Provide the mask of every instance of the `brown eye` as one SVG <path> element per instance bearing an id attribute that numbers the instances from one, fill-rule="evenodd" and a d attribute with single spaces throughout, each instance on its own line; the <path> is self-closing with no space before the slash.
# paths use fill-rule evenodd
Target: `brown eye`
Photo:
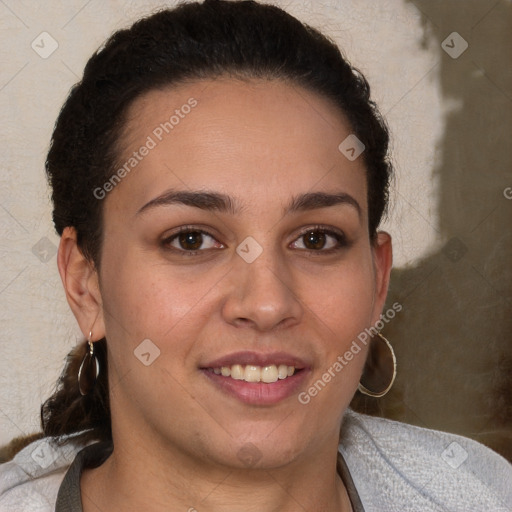
<path id="1" fill-rule="evenodd" d="M 220 249 L 225 247 L 220 243 L 211 235 L 204 231 L 193 229 L 182 229 L 181 231 L 169 237 L 162 241 L 162 245 L 167 248 L 176 251 L 184 253 L 202 252 L 209 249 Z"/>
<path id="2" fill-rule="evenodd" d="M 306 249 L 313 250 L 318 250 L 324 248 L 326 240 L 326 236 L 325 233 L 317 231 L 310 231 L 302 235 L 303 242 Z"/>
<path id="3" fill-rule="evenodd" d="M 343 234 L 331 229 L 321 228 L 310 228 L 302 233 L 292 244 L 292 248 L 321 253 L 327 253 L 345 248 L 348 246 L 347 240 Z"/>
<path id="4" fill-rule="evenodd" d="M 185 250 L 196 250 L 200 248 L 203 242 L 203 236 L 201 232 L 197 231 L 191 231 L 189 232 L 180 233 L 178 239 L 181 248 Z"/>

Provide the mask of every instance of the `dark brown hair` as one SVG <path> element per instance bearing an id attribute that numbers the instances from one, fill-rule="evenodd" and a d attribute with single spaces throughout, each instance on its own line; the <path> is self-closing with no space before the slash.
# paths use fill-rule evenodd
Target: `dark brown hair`
<path id="1" fill-rule="evenodd" d="M 353 131 L 366 147 L 362 156 L 367 171 L 369 222 L 369 235 L 373 241 L 387 203 L 391 166 L 388 156 L 388 130 L 370 96 L 370 89 L 366 80 L 342 55 L 337 45 L 316 30 L 302 23 L 279 8 L 250 1 L 206 0 L 202 3 L 188 3 L 164 10 L 138 21 L 130 28 L 116 32 L 88 61 L 81 81 L 73 87 L 58 117 L 46 163 L 47 174 L 52 191 L 54 225 L 59 235 L 67 225 L 76 228 L 79 248 L 98 270 L 101 264 L 102 220 L 102 203 L 92 193 L 111 177 L 118 163 L 118 141 L 126 122 L 127 109 L 145 92 L 178 84 L 187 80 L 208 79 L 223 76 L 246 79 L 259 78 L 284 81 L 307 89 L 329 100 L 345 114 Z M 60 442 L 66 442 L 66 435 L 80 433 L 73 438 L 81 441 L 110 440 L 112 435 L 109 402 L 106 339 L 94 343 L 102 370 L 93 392 L 85 397 L 79 393 L 77 381 L 78 368 L 87 346 L 83 342 L 70 353 L 55 392 L 41 407 L 41 421 L 44 435 L 57 437 Z"/>

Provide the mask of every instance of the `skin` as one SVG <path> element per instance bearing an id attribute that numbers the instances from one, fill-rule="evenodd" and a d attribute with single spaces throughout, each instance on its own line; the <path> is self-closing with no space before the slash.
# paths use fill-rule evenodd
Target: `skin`
<path id="1" fill-rule="evenodd" d="M 379 320 L 387 292 L 392 256 L 390 235 L 381 231 L 373 244 L 368 233 L 366 176 L 362 157 L 349 162 L 337 147 L 352 132 L 344 116 L 325 98 L 279 81 L 243 81 L 222 79 L 183 84 L 175 88 L 147 93 L 133 103 L 120 145 L 120 162 L 124 162 L 170 114 L 193 96 L 199 103 L 104 199 L 104 240 L 99 271 L 80 253 L 73 228 L 66 228 L 59 249 L 58 263 L 67 298 L 85 336 L 92 330 L 94 341 L 107 335 L 114 452 L 101 467 L 83 472 L 81 483 L 84 510 L 162 511 L 166 510 L 229 511 L 352 510 L 344 486 L 335 469 L 341 419 L 356 390 L 366 356 L 365 348 L 306 406 L 297 401 L 297 392 L 306 390 L 346 351 L 359 333 Z M 309 362 L 309 373 L 300 390 L 274 405 L 249 405 L 219 390 L 198 368 L 207 362 L 242 349 L 265 353 L 277 350 L 291 353 Z M 214 191 L 231 196 L 241 208 L 237 215 L 175 204 L 137 210 L 169 189 Z M 344 204 L 284 214 L 283 209 L 294 196 L 309 192 L 348 193 L 361 207 Z M 317 224 L 343 231 L 349 244 L 331 253 L 308 249 L 301 233 Z M 205 251 L 193 256 L 186 255 L 176 239 L 173 252 L 162 243 L 182 225 L 200 226 L 215 238 L 203 238 Z M 147 337 L 159 348 L 161 354 L 150 366 L 143 365 L 133 351 Z M 236 252 L 236 247 L 249 235 L 264 249 L 255 262 L 247 263 Z M 236 455 L 247 442 L 255 446 L 260 460 L 250 466 Z M 335 239 L 327 235 L 326 247 L 338 246 Z"/>

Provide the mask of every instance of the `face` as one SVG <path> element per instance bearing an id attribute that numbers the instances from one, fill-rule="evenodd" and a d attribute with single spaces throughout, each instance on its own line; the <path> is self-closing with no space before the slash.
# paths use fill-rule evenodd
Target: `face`
<path id="1" fill-rule="evenodd" d="M 183 457 L 235 468 L 256 462 L 260 467 L 276 467 L 311 457 L 337 442 L 341 418 L 357 387 L 366 355 L 365 347 L 306 403 L 298 399 L 346 352 L 359 333 L 379 318 L 386 292 L 390 261 L 389 239 L 382 234 L 375 245 L 369 239 L 366 177 L 362 157 L 350 162 L 337 147 L 352 131 L 342 115 L 326 100 L 300 88 L 277 81 L 239 81 L 224 79 L 183 84 L 176 88 L 150 92 L 133 103 L 119 148 L 120 181 L 104 198 L 104 232 L 99 279 L 101 309 L 97 325 L 104 325 L 109 351 L 109 374 L 114 435 L 162 445 Z"/>

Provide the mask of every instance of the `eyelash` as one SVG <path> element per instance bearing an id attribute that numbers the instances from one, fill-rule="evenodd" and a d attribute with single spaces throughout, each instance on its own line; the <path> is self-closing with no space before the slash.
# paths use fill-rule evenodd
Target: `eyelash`
<path id="1" fill-rule="evenodd" d="M 325 255 L 332 254 L 344 249 L 348 248 L 350 244 L 343 232 L 330 228 L 319 225 L 315 225 L 304 229 L 296 238 L 293 243 L 310 232 L 318 233 L 333 237 L 337 241 L 337 246 L 329 249 L 321 249 L 317 250 L 305 249 L 297 249 L 315 255 Z M 178 249 L 168 245 L 175 240 L 180 234 L 194 232 L 206 235 L 216 241 L 215 236 L 205 230 L 192 226 L 182 226 L 176 232 L 162 240 L 161 245 L 166 250 L 178 253 L 184 256 L 195 256 L 212 249 L 190 250 Z"/>

